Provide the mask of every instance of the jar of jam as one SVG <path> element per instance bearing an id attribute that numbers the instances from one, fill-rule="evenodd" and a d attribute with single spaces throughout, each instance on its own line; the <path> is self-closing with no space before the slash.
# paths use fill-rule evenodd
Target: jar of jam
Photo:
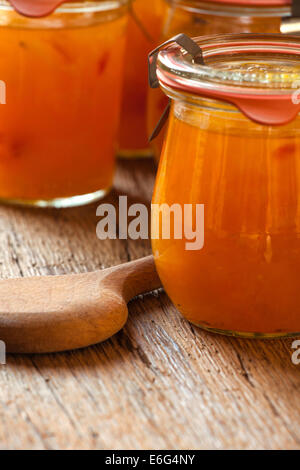
<path id="1" fill-rule="evenodd" d="M 157 75 L 162 89 L 171 100 L 170 120 L 160 162 L 153 200 L 154 207 L 159 207 L 152 215 L 153 252 L 158 271 L 167 293 L 183 315 L 194 324 L 214 332 L 250 337 L 274 337 L 300 334 L 300 302 L 299 287 L 300 263 L 300 39 L 295 36 L 245 34 L 196 38 L 196 57 L 174 43 L 163 49 L 157 58 Z M 171 224 L 171 229 L 162 231 L 162 224 Z M 161 223 L 161 208 L 167 209 Z"/>
<path id="2" fill-rule="evenodd" d="M 109 190 L 113 180 L 121 101 L 122 81 L 128 14 L 128 0 L 109 1 L 105 0 L 65 2 L 54 0 L 39 3 L 35 0 L 11 0 L 11 2 L 0 1 L 0 81 L 6 85 L 6 105 L 0 105 L 0 201 L 43 206 L 65 207 L 84 204 L 100 198 Z"/>
<path id="3" fill-rule="evenodd" d="M 166 0 L 167 6 L 164 17 L 164 21 L 160 43 L 180 33 L 184 33 L 190 36 L 201 36 L 214 34 L 233 33 L 279 33 L 282 19 L 288 17 L 291 13 L 291 6 L 292 0 L 175 0 Z M 158 122 L 167 104 L 167 100 L 159 90 L 148 90 L 148 134 L 150 135 Z M 163 142 L 164 133 L 163 132 L 151 143 L 156 160 L 159 160 Z"/>
<path id="4" fill-rule="evenodd" d="M 121 123 L 119 135 L 119 155 L 122 157 L 141 157 L 153 155 L 149 145 L 149 140 L 147 128 L 147 106 L 148 80 L 147 57 L 150 51 L 155 48 L 159 41 L 161 34 L 161 27 L 166 6 L 165 0 L 132 0 L 130 10 L 126 54 L 125 80 L 122 107 Z"/>

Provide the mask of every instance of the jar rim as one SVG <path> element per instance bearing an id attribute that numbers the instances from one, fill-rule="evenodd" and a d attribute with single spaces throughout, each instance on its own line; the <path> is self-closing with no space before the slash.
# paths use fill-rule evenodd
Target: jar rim
<path id="1" fill-rule="evenodd" d="M 187 85 L 193 87 L 211 85 L 219 87 L 230 85 L 235 88 L 249 88 L 249 92 L 266 94 L 266 92 L 275 94 L 282 93 L 295 88 L 295 81 L 300 82 L 300 62 L 293 61 L 279 68 L 274 63 L 274 59 L 279 62 L 279 57 L 283 56 L 286 62 L 287 56 L 296 57 L 300 56 L 300 37 L 294 36 L 285 36 L 278 34 L 265 34 L 259 35 L 251 33 L 244 34 L 228 34 L 203 36 L 192 39 L 201 47 L 204 63 L 200 64 L 195 62 L 190 54 L 174 43 L 161 50 L 158 57 L 158 68 L 167 73 L 172 75 L 175 81 L 179 79 L 183 86 Z M 271 63 L 248 71 L 244 66 L 253 55 L 261 63 L 263 57 L 272 61 Z M 230 65 L 225 61 L 231 59 Z"/>
<path id="2" fill-rule="evenodd" d="M 270 17 L 289 17 L 291 14 L 291 8 L 292 0 L 212 0 L 164 0 L 168 3 L 179 8 L 189 11 L 193 13 L 218 16 L 241 16 Z"/>
<path id="3" fill-rule="evenodd" d="M 300 87 L 300 37 L 294 36 L 285 36 L 278 34 L 226 34 L 193 38 L 202 53 L 203 63 L 196 62 L 191 55 L 177 44 L 173 43 L 159 51 L 157 62 L 157 77 L 161 84 L 166 85 L 174 89 L 192 93 L 197 95 L 208 96 L 218 99 L 223 99 L 240 106 L 242 101 L 251 102 L 251 107 L 261 107 L 268 102 L 274 108 L 277 102 L 277 111 L 273 110 L 276 123 L 282 123 L 286 120 L 296 116 L 300 110 L 300 103 L 295 104 L 292 99 L 293 95 Z M 262 120 L 266 121 L 265 115 Z M 271 116 L 267 119 L 272 121 Z"/>

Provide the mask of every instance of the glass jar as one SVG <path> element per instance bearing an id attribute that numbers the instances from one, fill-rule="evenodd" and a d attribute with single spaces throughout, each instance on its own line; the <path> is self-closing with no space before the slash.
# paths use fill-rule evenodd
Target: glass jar
<path id="1" fill-rule="evenodd" d="M 167 4 L 162 28 L 161 43 L 174 36 L 180 33 L 184 33 L 190 36 L 201 36 L 214 34 L 233 33 L 280 33 L 281 18 L 291 14 L 290 0 L 203 0 L 165 0 Z M 148 115 L 147 119 L 148 125 L 148 134 L 151 135 L 163 112 L 167 104 L 166 98 L 158 88 L 157 90 L 148 90 Z M 152 148 L 157 162 L 160 156 L 165 132 L 161 132 L 159 136 L 152 142 Z"/>
<path id="2" fill-rule="evenodd" d="M 215 332 L 248 337 L 273 337 L 300 334 L 300 299 L 299 292 L 300 260 L 300 118 L 300 39 L 279 36 L 226 35 L 196 40 L 202 49 L 205 65 L 195 64 L 190 55 L 173 45 L 160 52 L 158 60 L 158 76 L 162 89 L 172 101 L 170 119 L 157 177 L 153 200 L 154 205 L 180 211 L 185 215 L 185 207 L 191 205 L 193 215 L 184 219 L 185 231 L 181 230 L 182 220 L 174 215 L 174 229 L 164 237 L 157 211 L 152 215 L 153 251 L 158 271 L 166 291 L 180 312 L 193 324 Z M 191 246 L 187 243 L 191 229 L 199 236 L 198 244 Z M 204 228 L 196 214 L 197 207 L 204 207 Z M 167 210 L 165 223 L 169 222 Z M 180 229 L 184 235 L 177 237 Z"/>
<path id="3" fill-rule="evenodd" d="M 5 1 L 0 1 L 0 79 L 6 86 L 7 103 L 0 106 L 0 201 L 43 206 L 65 207 L 84 204 L 100 198 L 110 189 L 113 179 L 120 112 L 128 6 L 127 0 L 66 2 L 48 16 L 38 18 L 26 17 L 18 13 Z"/>
<path id="4" fill-rule="evenodd" d="M 152 154 L 149 144 L 147 128 L 147 106 L 148 78 L 147 57 L 149 52 L 158 44 L 161 33 L 161 27 L 166 6 L 164 0 L 132 0 L 131 11 L 129 22 L 126 55 L 125 79 L 122 108 L 121 124 L 119 135 L 119 155 L 123 157 L 140 157 L 149 156 Z"/>

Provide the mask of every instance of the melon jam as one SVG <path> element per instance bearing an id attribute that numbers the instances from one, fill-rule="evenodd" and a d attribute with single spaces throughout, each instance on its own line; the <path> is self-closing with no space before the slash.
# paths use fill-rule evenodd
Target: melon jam
<path id="1" fill-rule="evenodd" d="M 18 13 L 6 2 L 0 1 L 0 78 L 6 85 L 6 104 L 0 106 L 0 197 L 2 201 L 41 206 L 67 207 L 84 204 L 100 198 L 110 189 L 114 175 L 115 159 L 120 112 L 127 22 L 128 18 L 128 1 L 97 1 L 65 3 L 49 16 L 40 18 L 29 18 Z"/>
<path id="2" fill-rule="evenodd" d="M 148 78 L 147 57 L 149 52 L 156 47 L 159 42 L 161 31 L 161 27 L 166 6 L 164 0 L 133 0 L 131 6 L 131 12 L 129 20 L 126 54 L 125 80 L 122 106 L 121 123 L 119 135 L 119 155 L 122 157 L 142 157 L 152 155 L 149 143 L 147 127 L 147 108 Z"/>
<path id="3" fill-rule="evenodd" d="M 289 16 L 291 12 L 291 0 L 207 0 L 200 1 L 198 0 L 166 0 L 167 8 L 165 12 L 164 21 L 162 28 L 161 43 L 174 36 L 180 33 L 184 33 L 190 36 L 199 36 L 228 33 L 280 33 L 281 18 Z M 148 114 L 147 121 L 149 136 L 152 133 L 160 118 L 167 104 L 167 100 L 161 90 L 148 90 Z M 153 140 L 151 144 L 156 161 L 159 160 L 162 148 L 164 136 L 164 132 L 161 132 L 159 136 Z"/>
<path id="4" fill-rule="evenodd" d="M 163 239 L 160 222 L 153 216 L 152 227 L 161 234 L 151 242 L 158 272 L 167 293 L 183 316 L 194 324 L 208 330 L 230 335 L 250 337 L 275 337 L 300 334 L 300 294 L 299 290 L 300 256 L 300 92 L 295 89 L 300 87 L 300 40 L 294 37 L 282 39 L 281 35 L 254 38 L 248 35 L 226 35 L 222 37 L 196 39 L 202 49 L 205 65 L 195 65 L 189 56 L 173 44 L 159 53 L 157 72 L 162 89 L 172 100 L 170 119 L 157 177 L 153 200 L 153 204 L 177 204 L 182 208 L 186 204 L 204 204 L 204 247 L 197 251 L 186 250 L 186 239 L 175 239 L 174 230 L 169 239 Z"/>

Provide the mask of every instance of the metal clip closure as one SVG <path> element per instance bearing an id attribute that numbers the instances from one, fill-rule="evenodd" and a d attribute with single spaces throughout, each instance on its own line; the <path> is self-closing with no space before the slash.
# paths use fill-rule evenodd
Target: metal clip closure
<path id="1" fill-rule="evenodd" d="M 175 36 L 169 40 L 165 42 L 153 50 L 148 56 L 149 80 L 149 84 L 151 88 L 159 88 L 159 82 L 157 78 L 156 72 L 158 56 L 161 49 L 170 44 L 174 43 L 174 42 L 180 46 L 193 57 L 194 62 L 199 64 L 204 65 L 203 53 L 199 45 L 188 36 L 182 33 Z"/>
<path id="2" fill-rule="evenodd" d="M 149 77 L 149 83 L 150 87 L 154 89 L 159 87 L 159 81 L 156 74 L 158 56 L 161 49 L 170 44 L 174 43 L 174 42 L 180 46 L 193 57 L 194 62 L 199 64 L 204 65 L 203 53 L 199 45 L 188 36 L 182 33 L 173 37 L 159 46 L 150 53 L 148 57 Z M 170 98 L 168 103 L 162 115 L 149 138 L 149 142 L 155 139 L 160 133 L 165 124 L 168 119 L 170 111 L 171 103 Z"/>
<path id="3" fill-rule="evenodd" d="M 282 18 L 280 30 L 282 34 L 300 34 L 300 0 L 292 0 L 291 15 L 292 16 Z"/>
<path id="4" fill-rule="evenodd" d="M 168 103 L 163 112 L 161 116 L 152 133 L 149 138 L 149 142 L 151 142 L 158 136 L 165 125 L 169 117 L 171 108 L 171 101 L 169 97 L 168 102 Z"/>

